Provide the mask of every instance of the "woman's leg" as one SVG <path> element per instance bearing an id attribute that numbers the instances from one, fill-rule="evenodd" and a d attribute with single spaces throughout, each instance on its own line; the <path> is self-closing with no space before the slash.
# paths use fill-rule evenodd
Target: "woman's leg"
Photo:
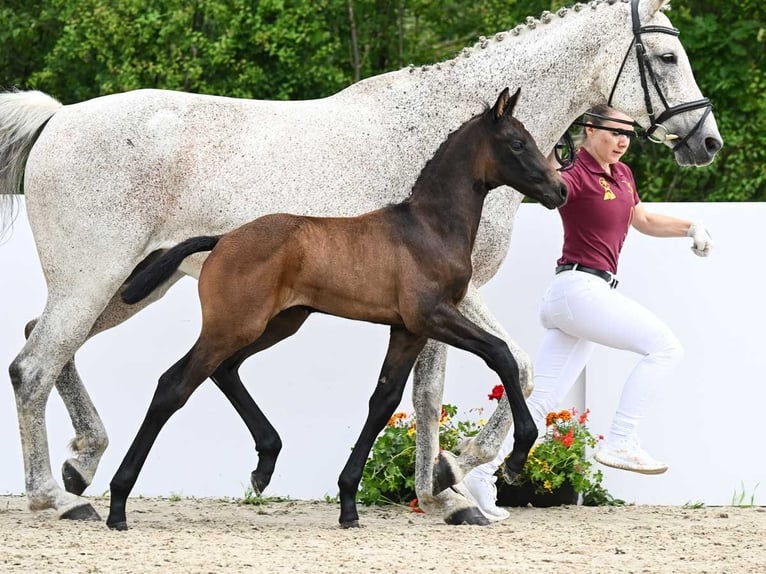
<path id="1" fill-rule="evenodd" d="M 543 298 L 540 315 L 543 325 L 546 329 L 538 352 L 534 370 L 534 390 L 526 401 L 538 428 L 544 428 L 545 419 L 548 412 L 555 409 L 574 384 L 591 355 L 593 350 L 593 344 L 589 341 L 564 333 L 555 326 L 557 319 L 571 316 L 565 297 L 559 296 L 552 286 Z M 507 511 L 496 506 L 496 480 L 495 473 L 513 447 L 513 433 L 509 432 L 494 459 L 475 468 L 465 477 L 461 484 L 463 493 L 469 495 L 490 520 L 500 520 L 508 516 Z"/>
<path id="2" fill-rule="evenodd" d="M 644 473 L 663 473 L 668 466 L 655 460 L 641 448 L 637 438 L 637 428 L 658 388 L 669 379 L 684 353 L 678 340 L 665 323 L 649 310 L 616 290 L 609 289 L 607 284 L 599 279 L 576 271 L 570 271 L 578 276 L 565 279 L 571 284 L 566 297 L 569 316 L 557 316 L 556 326 L 566 333 L 607 346 L 637 353 L 642 356 L 624 384 L 619 404 L 606 440 L 595 457 L 604 464 Z"/>

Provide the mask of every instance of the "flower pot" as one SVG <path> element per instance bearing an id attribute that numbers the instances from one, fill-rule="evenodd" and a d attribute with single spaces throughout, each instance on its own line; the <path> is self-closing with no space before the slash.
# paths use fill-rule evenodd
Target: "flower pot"
<path id="1" fill-rule="evenodd" d="M 560 487 L 549 493 L 547 492 L 541 494 L 535 491 L 535 487 L 530 481 L 520 485 L 513 485 L 507 483 L 501 479 L 498 479 L 497 488 L 497 506 L 522 507 L 530 504 L 535 507 L 548 507 L 564 505 L 577 505 L 579 494 L 575 492 L 573 486 L 568 481 L 563 483 Z"/>

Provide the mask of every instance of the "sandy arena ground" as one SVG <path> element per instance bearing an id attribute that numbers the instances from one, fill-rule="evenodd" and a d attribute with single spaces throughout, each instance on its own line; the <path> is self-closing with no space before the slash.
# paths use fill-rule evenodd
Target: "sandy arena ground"
<path id="1" fill-rule="evenodd" d="M 261 505 L 247 505 L 231 500 L 203 499 L 129 499 L 128 512 L 129 532 L 111 532 L 103 522 L 75 523 L 58 520 L 52 511 L 33 513 L 27 510 L 25 497 L 0 496 L 0 572 L 60 573 L 281 573 L 459 573 L 686 573 L 737 574 L 766 573 L 766 508 L 713 507 L 699 508 L 632 506 L 621 508 L 564 507 L 544 509 L 511 509 L 510 519 L 487 527 L 448 526 L 439 519 L 398 507 L 372 508 L 360 507 L 361 529 L 344 530 L 337 527 L 338 504 L 318 501 L 274 501 Z M 108 513 L 108 498 L 93 498 L 94 505 L 104 518 Z"/>

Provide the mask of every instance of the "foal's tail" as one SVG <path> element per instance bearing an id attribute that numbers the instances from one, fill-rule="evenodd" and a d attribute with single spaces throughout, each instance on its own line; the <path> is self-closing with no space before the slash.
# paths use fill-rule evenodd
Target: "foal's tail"
<path id="1" fill-rule="evenodd" d="M 174 274 L 185 258 L 194 253 L 212 250 L 219 241 L 220 236 L 200 236 L 188 239 L 176 245 L 155 259 L 151 261 L 133 277 L 129 281 L 121 296 L 124 303 L 133 304 L 138 302 L 146 297 L 160 285 L 169 279 Z"/>
<path id="2" fill-rule="evenodd" d="M 0 238 L 13 220 L 15 204 L 13 196 L 22 192 L 22 177 L 29 153 L 44 125 L 63 105 L 50 96 L 38 91 L 14 91 L 0 93 Z"/>

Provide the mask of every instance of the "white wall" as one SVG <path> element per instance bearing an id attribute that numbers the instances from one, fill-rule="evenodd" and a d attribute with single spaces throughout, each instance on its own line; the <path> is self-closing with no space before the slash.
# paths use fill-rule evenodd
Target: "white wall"
<path id="1" fill-rule="evenodd" d="M 616 496 L 640 503 L 677 504 L 700 501 L 710 504 L 730 504 L 734 492 L 744 489 L 763 505 L 766 491 L 766 467 L 760 442 L 766 359 L 761 331 L 766 315 L 761 295 L 758 231 L 766 219 L 766 204 L 651 204 L 649 209 L 706 221 L 717 243 L 713 256 L 703 260 L 691 254 L 688 239 L 652 239 L 632 231 L 625 246 L 620 273 L 620 289 L 656 311 L 672 327 L 686 348 L 686 359 L 642 426 L 642 438 L 648 450 L 672 465 L 666 475 L 649 477 L 605 469 L 606 485 Z M 361 426 L 386 347 L 387 328 L 317 315 L 295 337 L 248 361 L 242 370 L 247 386 L 281 434 L 285 445 L 268 494 L 310 499 L 337 494 L 336 479 Z M 78 368 L 107 426 L 111 441 L 89 493 L 103 494 L 145 413 L 159 375 L 185 352 L 197 336 L 199 320 L 195 281 L 187 279 L 177 284 L 165 298 L 125 324 L 88 342 L 78 355 Z M 211 383 L 207 381 L 163 430 L 132 494 L 137 495 L 242 496 L 256 461 L 253 445 L 243 424 Z M 11 237 L 0 249 L 0 493 L 23 492 L 23 473 L 13 394 L 6 368 L 23 344 L 23 325 L 42 310 L 45 299 L 44 283 L 28 227 L 22 213 Z M 541 335 L 536 305 L 551 276 L 560 247 L 561 229 L 558 216 L 536 205 L 523 204 L 519 213 L 510 254 L 498 275 L 483 290 L 486 299 L 508 331 L 533 355 Z M 563 407 L 588 405 L 594 433 L 606 433 L 624 379 L 636 358 L 621 351 L 599 349 L 588 367 L 584 386 L 574 390 Z M 450 354 L 445 401 L 459 405 L 462 412 L 483 407 L 485 418 L 495 405 L 485 397 L 497 379 L 477 358 L 454 349 Z M 54 391 L 48 410 L 48 430 L 55 477 L 67 455 L 66 444 L 74 435 L 63 405 Z M 409 392 L 401 409 L 412 410 Z"/>

